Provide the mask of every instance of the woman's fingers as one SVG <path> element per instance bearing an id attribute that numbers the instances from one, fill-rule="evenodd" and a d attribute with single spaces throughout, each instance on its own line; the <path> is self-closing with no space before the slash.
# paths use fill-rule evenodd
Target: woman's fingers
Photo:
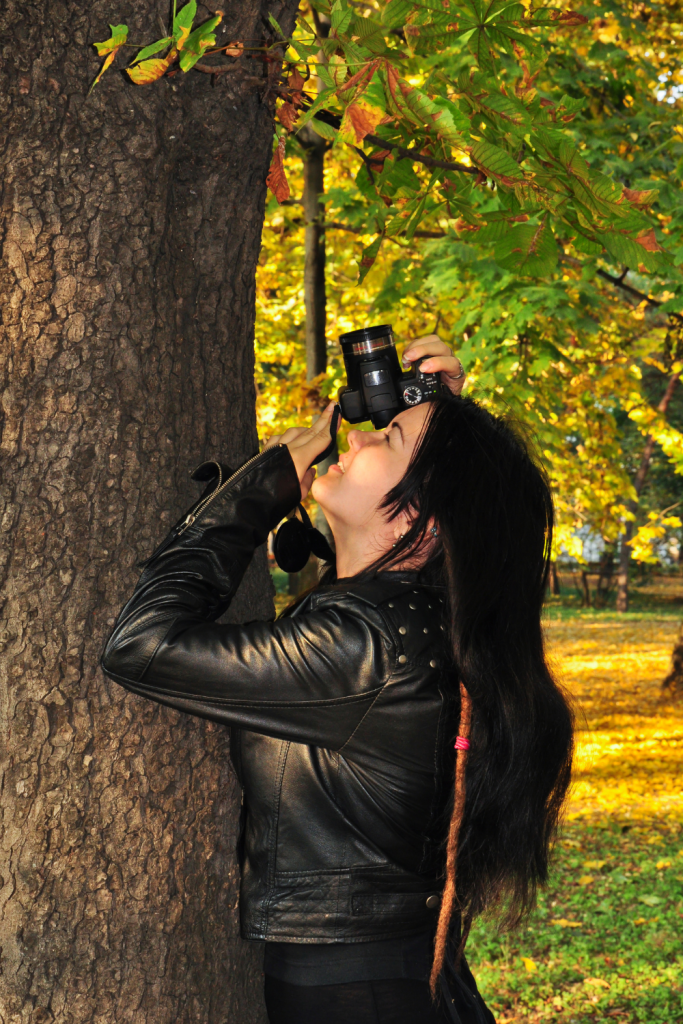
<path id="1" fill-rule="evenodd" d="M 312 463 L 325 449 L 330 444 L 331 438 L 330 426 L 335 403 L 330 403 L 327 408 L 310 428 L 290 428 L 277 438 L 275 442 L 271 439 L 265 447 L 269 447 L 273 443 L 282 443 L 287 445 L 298 475 L 304 497 L 310 487 L 315 476 L 315 470 L 310 468 Z"/>
<path id="2" fill-rule="evenodd" d="M 425 372 L 440 373 L 441 382 L 446 386 L 456 395 L 461 393 L 465 378 L 464 368 L 459 358 L 453 354 L 450 348 L 435 335 L 429 335 L 412 342 L 406 350 L 403 356 L 404 363 L 410 364 L 423 357 L 420 369 Z"/>
<path id="3" fill-rule="evenodd" d="M 404 362 L 412 362 L 421 357 L 433 355 L 436 356 L 452 354 L 450 348 L 435 334 L 431 334 L 417 339 L 409 344 L 404 353 L 403 358 Z"/>
<path id="4" fill-rule="evenodd" d="M 300 481 L 301 487 L 301 500 L 305 499 L 315 478 L 316 474 L 315 467 L 311 467 L 305 474 L 303 480 Z"/>

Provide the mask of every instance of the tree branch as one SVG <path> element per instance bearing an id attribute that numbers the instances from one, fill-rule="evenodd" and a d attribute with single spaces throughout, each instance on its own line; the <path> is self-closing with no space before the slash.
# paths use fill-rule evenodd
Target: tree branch
<path id="1" fill-rule="evenodd" d="M 372 134 L 367 134 L 363 141 L 383 149 L 388 149 L 398 153 L 400 159 L 408 159 L 414 162 L 421 163 L 427 167 L 458 171 L 477 176 L 481 173 L 478 168 L 455 162 L 443 161 L 420 154 L 417 150 L 407 148 Z M 314 116 L 338 130 L 341 124 L 341 119 L 329 111 L 321 110 Z M 367 158 L 372 162 L 372 155 L 368 154 Z"/>
<path id="2" fill-rule="evenodd" d="M 626 268 L 619 278 L 598 267 L 597 275 L 611 284 L 637 299 L 639 302 L 644 301 L 655 308 L 661 307 L 662 302 L 651 297 L 639 290 L 625 283 L 625 278 L 630 268 Z M 559 257 L 561 261 L 580 268 L 583 266 L 580 260 L 561 252 Z M 671 313 L 670 316 L 678 320 L 683 318 L 679 313 Z"/>

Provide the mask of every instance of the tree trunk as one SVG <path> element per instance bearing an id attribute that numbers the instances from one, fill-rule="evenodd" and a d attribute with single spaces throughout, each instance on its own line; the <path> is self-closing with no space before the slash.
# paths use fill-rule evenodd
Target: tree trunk
<path id="1" fill-rule="evenodd" d="M 557 563 L 554 561 L 550 563 L 550 576 L 551 592 L 553 596 L 561 596 L 561 587 L 559 575 L 557 567 Z"/>
<path id="2" fill-rule="evenodd" d="M 299 134 L 299 139 L 304 147 L 304 178 L 303 203 L 305 222 L 305 250 L 304 291 L 306 318 L 306 362 L 307 380 L 312 379 L 325 371 L 327 365 L 326 342 L 325 228 L 324 223 L 324 157 L 327 147 L 325 141 L 312 130 L 304 128 Z"/>
<path id="3" fill-rule="evenodd" d="M 581 607 L 591 607 L 591 602 L 589 582 L 589 576 L 587 571 L 583 570 L 581 572 L 582 596 Z"/>
<path id="4" fill-rule="evenodd" d="M 662 685 L 663 689 L 668 689 L 674 692 L 683 692 L 683 625 L 682 625 L 676 642 L 673 649 L 672 654 L 671 670 L 663 681 Z"/>
<path id="5" fill-rule="evenodd" d="M 272 137 L 272 114 L 255 82 L 271 66 L 249 60 L 248 75 L 238 71 L 217 81 L 195 72 L 136 89 L 111 70 L 89 97 L 88 88 L 100 64 L 90 43 L 109 37 L 108 21 L 127 21 L 134 41 L 155 39 L 159 6 L 151 0 L 125 0 L 121 5 L 7 1 L 0 18 L 5 60 L 0 77 L 0 116 L 3 162 L 0 225 L 4 417 L 2 425 L 4 543 L 0 573 L 3 620 L 0 636 L 0 947 L 0 1021 L 15 1024 L 199 1024 L 253 1024 L 264 1020 L 259 946 L 238 939 L 235 839 L 239 792 L 228 762 L 227 730 L 139 699 L 103 678 L 97 666 L 104 640 L 138 573 L 135 563 L 146 556 L 197 491 L 187 472 L 210 455 L 236 464 L 256 451 L 253 373 L 254 282 Z M 294 1 L 231 0 L 225 21 L 227 39 L 260 38 L 268 9 L 290 31 L 296 8 Z M 273 606 L 264 550 L 250 569 L 233 616 L 268 616 Z"/>
<path id="6" fill-rule="evenodd" d="M 594 595 L 594 608 L 605 608 L 607 604 L 611 588 L 613 583 L 614 569 L 614 554 L 612 548 L 606 548 L 603 552 L 600 561 L 597 582 Z"/>
<path id="7" fill-rule="evenodd" d="M 630 542 L 633 538 L 634 526 L 634 520 L 626 521 L 620 545 L 619 566 L 617 577 L 617 586 L 616 609 L 620 612 L 628 611 L 629 596 L 628 589 L 631 554 Z M 634 482 L 634 488 L 637 497 L 635 501 L 631 500 L 626 504 L 630 512 L 635 516 L 637 508 L 637 501 L 642 491 L 650 465 L 655 446 L 655 441 L 652 435 L 648 435 Z M 681 375 L 680 372 L 672 374 L 668 382 L 663 397 L 656 408 L 660 413 L 665 414 L 672 398 Z"/>

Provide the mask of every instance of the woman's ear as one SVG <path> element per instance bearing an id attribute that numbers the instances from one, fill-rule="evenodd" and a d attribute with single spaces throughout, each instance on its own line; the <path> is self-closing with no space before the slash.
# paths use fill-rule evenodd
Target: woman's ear
<path id="1" fill-rule="evenodd" d="M 394 532 L 394 539 L 397 543 L 408 531 L 410 529 L 411 523 L 408 517 L 405 513 L 402 513 L 393 520 Z"/>

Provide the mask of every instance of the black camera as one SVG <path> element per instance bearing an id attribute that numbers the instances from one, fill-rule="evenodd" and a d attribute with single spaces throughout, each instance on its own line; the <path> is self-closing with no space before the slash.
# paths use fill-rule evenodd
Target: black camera
<path id="1" fill-rule="evenodd" d="M 339 337 L 346 370 L 348 385 L 340 389 L 338 399 L 344 419 L 353 424 L 370 419 L 376 429 L 383 429 L 401 411 L 434 399 L 442 393 L 443 387 L 438 373 L 421 373 L 419 366 L 423 359 L 418 360 L 407 372 L 402 371 L 397 354 L 391 325 L 378 325 L 346 333 Z"/>

